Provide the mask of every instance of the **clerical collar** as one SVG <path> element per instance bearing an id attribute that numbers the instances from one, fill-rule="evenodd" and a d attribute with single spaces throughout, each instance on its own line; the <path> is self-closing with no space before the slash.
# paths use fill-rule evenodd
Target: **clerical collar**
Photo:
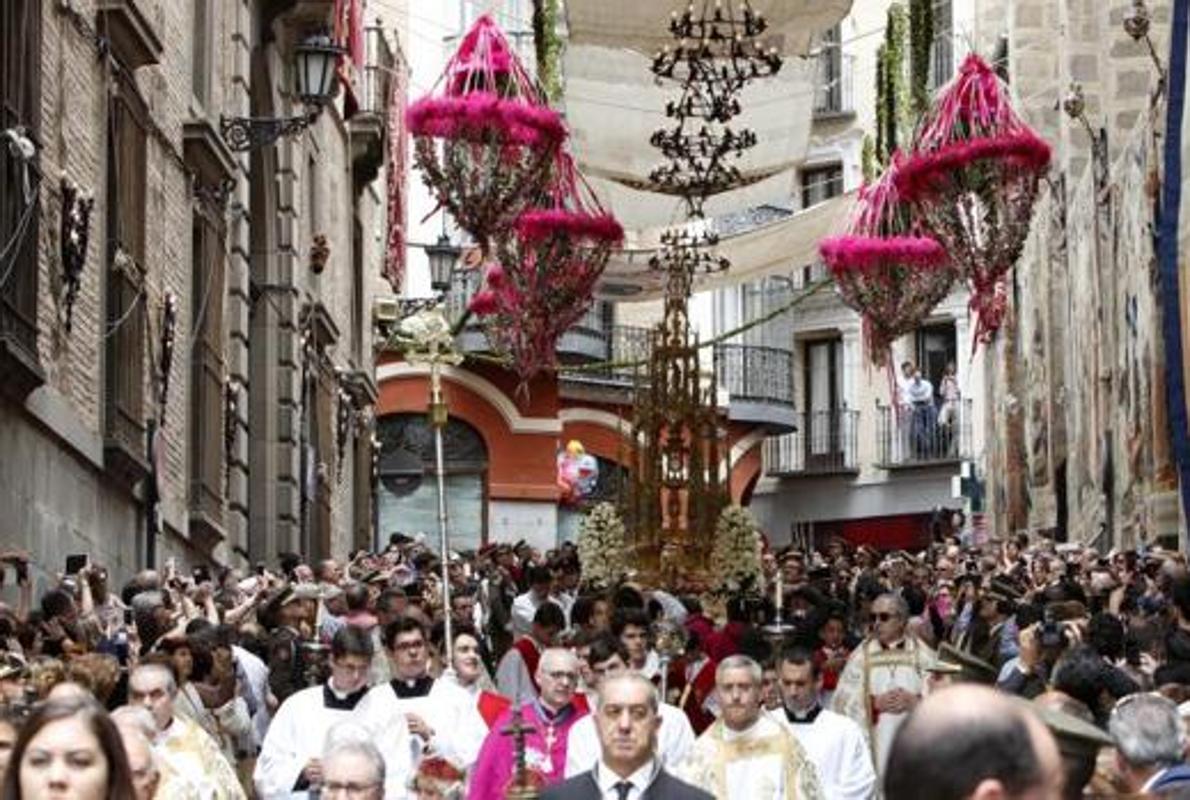
<path id="1" fill-rule="evenodd" d="M 810 724 L 814 722 L 822 710 L 821 706 L 817 702 L 809 711 L 799 713 L 785 706 L 785 714 L 790 723 L 795 724 Z"/>
<path id="2" fill-rule="evenodd" d="M 573 714 L 575 710 L 572 701 L 556 711 L 549 709 L 539 698 L 533 701 L 533 707 L 540 719 L 551 725 L 560 725 Z"/>
<path id="3" fill-rule="evenodd" d="M 395 678 L 390 681 L 390 685 L 399 699 L 408 699 L 428 696 L 435 680 L 431 676 L 426 675 L 413 680 Z"/>
<path id="4" fill-rule="evenodd" d="M 323 700 L 325 709 L 353 711 L 368 690 L 366 685 L 353 693 L 345 694 L 340 692 L 332 687 L 329 680 L 323 687 Z"/>

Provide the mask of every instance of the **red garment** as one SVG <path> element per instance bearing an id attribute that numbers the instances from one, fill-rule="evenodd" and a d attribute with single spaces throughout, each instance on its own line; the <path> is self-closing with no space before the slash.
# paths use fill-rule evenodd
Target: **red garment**
<path id="1" fill-rule="evenodd" d="M 825 647 L 821 647 L 814 651 L 813 657 L 821 672 L 823 679 L 823 690 L 827 692 L 836 690 L 840 674 L 837 670 L 826 668 L 826 663 L 828 659 Z M 844 655 L 844 661 L 848 654 L 845 650 Z"/>
<path id="2" fill-rule="evenodd" d="M 694 677 L 685 685 L 678 703 L 679 707 L 687 715 L 696 736 L 701 734 L 715 721 L 715 717 L 706 709 L 705 704 L 715 690 L 715 682 L 716 662 L 712 659 L 707 659 Z"/>
<path id="3" fill-rule="evenodd" d="M 529 637 L 523 637 L 512 646 L 520 653 L 533 685 L 536 692 L 540 693 L 540 688 L 536 678 L 536 674 L 540 658 L 540 651 L 536 643 Z"/>
<path id="4" fill-rule="evenodd" d="M 704 641 L 704 651 L 713 661 L 717 662 L 739 653 L 741 639 L 747 628 L 747 624 L 740 622 L 728 622 L 721 630 L 713 632 Z"/>
<path id="5" fill-rule="evenodd" d="M 708 638 L 714 634 L 714 628 L 713 624 L 709 618 L 702 614 L 689 615 L 685 623 L 686 628 L 691 632 L 697 634 L 704 646 Z"/>
<path id="6" fill-rule="evenodd" d="M 479 713 L 490 730 L 498 717 L 511 706 L 511 700 L 501 694 L 484 690 L 480 694 L 477 704 Z"/>

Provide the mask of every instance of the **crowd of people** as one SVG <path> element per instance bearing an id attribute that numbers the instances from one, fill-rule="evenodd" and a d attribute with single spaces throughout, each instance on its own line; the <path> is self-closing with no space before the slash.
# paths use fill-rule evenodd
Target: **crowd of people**
<path id="1" fill-rule="evenodd" d="M 587 586 L 574 546 L 543 553 L 523 543 L 440 557 L 419 538 L 394 535 L 385 550 L 310 563 L 291 553 L 250 570 L 145 570 L 116 585 L 103 565 L 86 562 L 54 576 L 19 552 L 0 556 L 10 605 L 0 605 L 0 769 L 4 798 L 144 798 L 334 797 L 498 800 L 515 788 L 532 788 L 544 798 L 775 800 L 958 800 L 964 798 L 1190 797 L 1186 726 L 1190 713 L 1190 579 L 1182 553 L 1154 548 L 1110 553 L 1022 537 L 978 547 L 949 537 L 918 553 L 882 552 L 833 540 L 819 550 L 769 549 L 763 555 L 764 591 L 723 597 L 705 591 L 704 581 L 660 588 L 630 579 L 615 587 Z M 35 599 L 33 574 L 50 583 Z"/>

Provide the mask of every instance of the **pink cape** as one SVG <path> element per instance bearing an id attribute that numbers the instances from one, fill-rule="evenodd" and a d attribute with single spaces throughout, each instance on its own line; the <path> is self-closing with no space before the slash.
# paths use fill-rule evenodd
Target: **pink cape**
<path id="1" fill-rule="evenodd" d="M 511 708 L 502 713 L 493 724 L 480 750 L 471 778 L 468 800 L 504 800 L 507 787 L 512 778 L 515 758 L 513 737 L 501 734 L 511 721 Z M 560 783 L 564 777 L 568 737 L 571 727 L 586 714 L 586 710 L 579 710 L 569 716 L 565 722 L 555 728 L 552 746 L 548 754 L 549 771 L 542 774 L 544 786 Z M 540 768 L 546 755 L 545 725 L 541 720 L 531 702 L 522 706 L 523 722 L 537 729 L 525 737 L 528 769 Z"/>

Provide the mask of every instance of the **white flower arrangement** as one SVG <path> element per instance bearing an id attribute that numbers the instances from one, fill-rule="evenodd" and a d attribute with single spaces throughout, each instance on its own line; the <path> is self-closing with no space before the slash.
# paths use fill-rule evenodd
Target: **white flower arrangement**
<path id="1" fill-rule="evenodd" d="M 759 528 L 749 511 L 741 507 L 733 505 L 723 509 L 717 522 L 710 562 L 712 579 L 717 590 L 729 594 L 761 592 L 762 586 L 762 542 Z"/>
<path id="2" fill-rule="evenodd" d="M 614 504 L 606 501 L 592 507 L 582 520 L 577 539 L 577 548 L 584 583 L 592 587 L 603 588 L 613 587 L 625 577 L 628 567 L 625 550 L 626 544 L 626 529 Z"/>

